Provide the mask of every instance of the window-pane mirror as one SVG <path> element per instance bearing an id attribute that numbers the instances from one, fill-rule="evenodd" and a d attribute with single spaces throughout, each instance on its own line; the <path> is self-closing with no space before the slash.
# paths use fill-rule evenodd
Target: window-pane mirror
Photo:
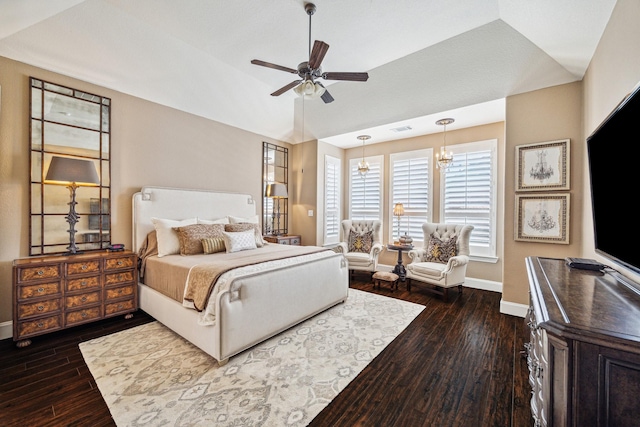
<path id="1" fill-rule="evenodd" d="M 67 186 L 44 183 L 53 157 L 62 157 L 90 161 L 95 167 L 98 179 L 97 186 L 77 186 L 75 210 L 79 217 L 75 227 L 75 244 L 80 251 L 106 248 L 110 243 L 110 113 L 111 101 L 107 98 L 30 77 L 30 121 L 31 125 L 30 142 L 31 157 L 30 196 L 30 255 L 37 255 L 66 252 L 70 242 L 69 224 L 67 220 L 70 210 L 71 193 Z"/>
<path id="2" fill-rule="evenodd" d="M 286 235 L 288 232 L 288 149 L 274 144 L 263 142 L 263 222 L 263 234 L 268 235 Z"/>

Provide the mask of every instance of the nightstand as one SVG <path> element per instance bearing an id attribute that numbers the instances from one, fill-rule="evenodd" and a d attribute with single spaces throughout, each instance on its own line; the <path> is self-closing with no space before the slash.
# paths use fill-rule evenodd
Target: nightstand
<path id="1" fill-rule="evenodd" d="M 137 255 L 130 251 L 113 252 L 105 251 L 94 251 L 75 255 L 51 255 L 19 259 L 13 261 L 14 329 L 13 338 L 19 348 L 30 344 L 32 337 L 78 325 L 118 315 L 130 316 L 138 308 L 137 285 Z"/>
<path id="2" fill-rule="evenodd" d="M 276 236 L 272 235 L 266 235 L 262 237 L 266 242 L 288 245 L 292 245 L 301 246 L 301 235 L 280 235 Z"/>

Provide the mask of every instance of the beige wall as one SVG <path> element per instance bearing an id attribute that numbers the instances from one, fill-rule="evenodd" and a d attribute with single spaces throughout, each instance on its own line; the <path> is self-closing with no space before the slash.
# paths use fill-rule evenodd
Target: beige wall
<path id="1" fill-rule="evenodd" d="M 0 85 L 2 89 L 0 109 L 0 322 L 12 320 L 12 261 L 16 258 L 28 256 L 29 210 L 28 190 L 29 174 L 29 76 L 112 98 L 112 241 L 131 246 L 131 198 L 133 193 L 146 185 L 219 190 L 250 193 L 256 201 L 257 214 L 261 212 L 262 141 L 266 141 L 287 147 L 291 150 L 291 145 L 117 92 L 0 57 Z"/>
<path id="2" fill-rule="evenodd" d="M 640 26 L 637 21 L 640 16 L 640 3 L 636 0 L 618 0 L 606 31 L 601 39 L 584 79 L 584 108 L 583 131 L 585 137 L 591 134 L 624 97 L 640 82 Z M 592 230 L 593 225 L 592 220 L 590 193 L 586 192 L 582 202 L 583 218 L 582 231 L 584 238 L 583 256 L 597 259 L 601 262 L 611 264 L 600 256 L 595 254 Z M 583 186 L 585 190 L 589 188 L 589 176 L 586 166 L 586 150 L 582 159 L 585 169 L 583 176 Z M 621 267 L 614 267 L 636 281 L 640 282 L 640 275 L 634 274 Z M 629 141 L 627 147 L 632 145 L 637 141 Z M 627 183 L 632 184 L 635 191 L 635 183 Z"/>
<path id="3" fill-rule="evenodd" d="M 583 239 L 581 227 L 583 215 L 581 207 L 584 190 L 582 177 L 583 171 L 582 161 L 584 148 L 581 114 L 582 108 L 582 84 L 578 82 L 545 89 L 507 98 L 506 130 L 505 205 L 504 225 L 503 300 L 514 303 L 528 304 L 528 282 L 524 259 L 528 256 L 539 256 L 561 258 L 569 256 L 579 256 Z M 519 145 L 556 140 L 570 139 L 570 189 L 569 245 L 557 244 L 514 241 L 515 233 L 515 147 Z"/>
<path id="4" fill-rule="evenodd" d="M 492 263 L 475 261 L 471 262 L 468 268 L 468 276 L 476 278 L 498 282 L 502 281 L 502 234 L 503 186 L 502 179 L 504 166 L 503 162 L 504 130 L 504 122 L 452 131 L 447 130 L 447 144 L 452 146 L 457 144 L 494 139 L 498 140 L 498 165 L 497 202 L 498 217 L 497 224 L 498 234 L 497 251 L 499 259 L 497 263 Z M 383 244 L 390 240 L 390 226 L 394 220 L 392 213 L 393 206 L 389 203 L 390 154 L 428 148 L 433 148 L 434 153 L 439 149 L 443 141 L 442 133 L 433 134 L 386 142 L 365 145 L 365 156 L 384 155 L 383 220 Z M 362 155 L 362 146 L 346 150 L 343 168 L 343 174 L 345 181 L 343 203 L 343 217 L 347 217 L 349 204 L 348 191 L 349 161 L 353 159 L 360 159 Z M 441 177 L 439 171 L 434 171 L 432 176 L 433 190 L 433 204 L 432 221 L 439 222 L 440 196 L 440 187 Z M 380 256 L 379 262 L 386 265 L 395 265 L 397 261 L 397 253 L 384 250 Z M 405 263 L 410 260 L 404 253 L 403 258 Z"/>

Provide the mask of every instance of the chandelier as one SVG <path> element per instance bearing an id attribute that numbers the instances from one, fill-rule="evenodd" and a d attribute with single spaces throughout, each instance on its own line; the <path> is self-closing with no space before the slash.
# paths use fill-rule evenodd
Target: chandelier
<path id="1" fill-rule="evenodd" d="M 456 121 L 452 118 L 444 118 L 446 119 L 441 119 L 435 122 L 438 125 L 444 126 L 443 139 L 443 147 L 441 147 L 440 153 L 436 153 L 436 168 L 440 169 L 443 173 L 449 168 L 453 162 L 453 154 L 451 151 L 447 152 L 446 149 L 446 126 Z"/>
<path id="2" fill-rule="evenodd" d="M 361 135 L 356 138 L 362 141 L 362 159 L 363 160 L 358 163 L 358 170 L 359 174 L 363 177 L 366 175 L 370 168 L 368 162 L 366 162 L 364 152 L 365 154 L 364 149 L 365 141 L 371 138 L 371 136 L 367 135 Z"/>

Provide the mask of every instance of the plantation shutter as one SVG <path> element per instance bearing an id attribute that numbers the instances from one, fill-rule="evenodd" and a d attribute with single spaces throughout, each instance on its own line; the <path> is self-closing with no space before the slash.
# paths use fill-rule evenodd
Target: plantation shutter
<path id="1" fill-rule="evenodd" d="M 430 198 L 430 157 L 432 149 L 393 154 L 390 156 L 391 166 L 391 201 L 390 205 L 391 213 L 389 217 L 393 219 L 393 225 L 389 228 L 392 232 L 391 241 L 397 240 L 399 235 L 406 233 L 416 241 L 423 241 L 422 224 L 430 219 L 429 205 Z M 403 203 L 404 216 L 398 217 L 393 215 L 393 209 L 396 203 Z"/>
<path id="2" fill-rule="evenodd" d="M 349 218 L 355 220 L 381 220 L 382 216 L 382 166 L 383 156 L 375 156 L 364 159 L 369 163 L 370 168 L 365 176 L 361 176 L 358 171 L 358 162 L 362 159 L 351 159 L 350 164 L 350 207 Z"/>
<path id="3" fill-rule="evenodd" d="M 340 159 L 330 156 L 325 156 L 325 208 L 324 217 L 325 221 L 324 232 L 324 244 L 338 243 L 340 235 L 340 208 L 341 194 L 340 190 L 341 170 L 341 163 Z"/>

